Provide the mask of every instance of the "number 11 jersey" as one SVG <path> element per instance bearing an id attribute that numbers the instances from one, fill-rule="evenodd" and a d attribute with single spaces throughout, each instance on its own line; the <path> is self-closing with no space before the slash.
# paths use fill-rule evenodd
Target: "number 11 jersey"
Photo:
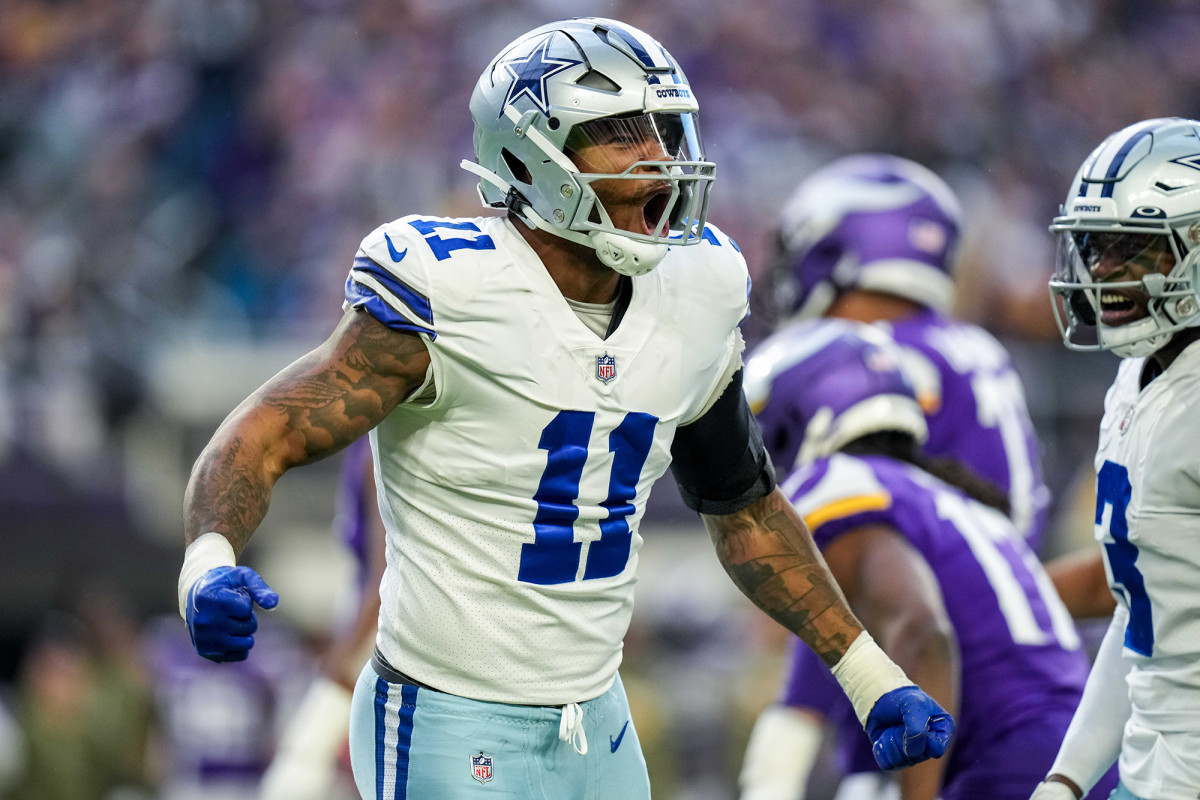
<path id="1" fill-rule="evenodd" d="M 732 240 L 710 227 L 699 245 L 671 248 L 656 271 L 632 279 L 632 295 L 624 318 L 607 339 L 599 337 L 575 315 L 538 257 L 509 221 L 501 218 L 452 219 L 407 217 L 380 227 L 364 240 L 347 282 L 347 302 L 392 328 L 422 335 L 431 357 L 430 386 L 416 392 L 372 432 L 381 505 L 388 532 L 378 647 L 389 663 L 417 680 L 449 693 L 492 702 L 556 705 L 592 699 L 612 686 L 632 610 L 640 522 L 650 487 L 668 468 L 674 429 L 699 417 L 726 383 L 743 347 L 737 325 L 746 315 L 748 281 L 745 263 Z"/>

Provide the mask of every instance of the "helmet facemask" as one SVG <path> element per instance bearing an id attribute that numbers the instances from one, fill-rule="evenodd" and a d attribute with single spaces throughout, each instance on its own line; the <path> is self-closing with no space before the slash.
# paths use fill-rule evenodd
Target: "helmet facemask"
<path id="1" fill-rule="evenodd" d="M 1056 270 L 1049 284 L 1055 316 L 1065 345 L 1073 350 L 1110 350 L 1122 357 L 1147 357 L 1167 345 L 1180 330 L 1200 325 L 1197 269 L 1200 265 L 1200 122 L 1179 118 L 1159 118 L 1140 121 L 1110 135 L 1085 159 L 1076 174 L 1060 212 L 1049 227 L 1059 243 Z"/>
<path id="2" fill-rule="evenodd" d="M 612 233 L 640 242 L 663 245 L 669 240 L 687 245 L 700 238 L 707 211 L 708 189 L 713 179 L 714 166 L 702 160 L 702 150 L 694 114 L 660 112 L 618 117 L 601 118 L 577 125 L 568 135 L 565 152 L 580 171 L 575 177 L 584 191 L 569 226 L 573 230 Z M 614 214 L 627 217 L 632 210 L 640 218 L 614 219 Z"/>
<path id="3" fill-rule="evenodd" d="M 1122 357 L 1147 357 L 1168 343 L 1175 333 L 1200 321 L 1200 306 L 1197 302 L 1194 277 L 1200 250 L 1185 255 L 1179 239 L 1164 222 L 1139 222 L 1115 224 L 1069 222 L 1060 217 L 1050 229 L 1058 234 L 1059 244 L 1055 274 L 1049 285 L 1056 319 L 1065 344 L 1075 350 L 1110 350 Z M 1095 272 L 1102 263 L 1117 265 L 1115 273 L 1135 268 L 1144 275 L 1130 280 L 1099 280 Z"/>

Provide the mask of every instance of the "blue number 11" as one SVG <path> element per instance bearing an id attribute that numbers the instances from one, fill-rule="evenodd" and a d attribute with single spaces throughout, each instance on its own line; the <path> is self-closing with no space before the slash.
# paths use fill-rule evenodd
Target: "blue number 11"
<path id="1" fill-rule="evenodd" d="M 595 412 L 566 410 L 559 413 L 542 431 L 538 449 L 548 450 L 547 463 L 534 498 L 537 504 L 537 513 L 534 520 L 535 542 L 523 544 L 518 579 L 523 582 L 546 585 L 573 582 L 578 572 L 583 543 L 574 541 L 574 523 L 580 513 L 576 502 L 595 417 Z M 629 558 L 631 539 L 628 517 L 636 509 L 632 502 L 643 467 L 651 449 L 657 416 L 631 411 L 609 435 L 609 451 L 614 454 L 607 499 L 600 504 L 610 512 L 600 524 L 601 538 L 590 545 L 583 580 L 611 577 L 622 573 Z"/>
<path id="2" fill-rule="evenodd" d="M 1102 524 L 1105 506 L 1111 506 L 1109 532 L 1114 541 L 1104 544 L 1114 580 L 1123 590 L 1128 601 L 1129 615 L 1125 638 L 1125 647 L 1146 656 L 1152 655 L 1154 636 L 1151 606 L 1142 574 L 1135 565 L 1139 554 L 1136 545 L 1129 540 L 1126 514 L 1132 491 L 1127 468 L 1107 460 L 1098 472 L 1097 491 L 1096 525 Z"/>

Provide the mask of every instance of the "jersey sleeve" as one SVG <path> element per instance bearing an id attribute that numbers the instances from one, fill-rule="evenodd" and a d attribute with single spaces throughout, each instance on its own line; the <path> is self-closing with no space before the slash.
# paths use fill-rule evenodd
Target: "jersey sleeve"
<path id="1" fill-rule="evenodd" d="M 850 456 L 835 455 L 812 463 L 808 468 L 796 472 L 783 486 L 783 491 L 793 503 L 819 547 L 823 548 L 839 536 L 858 527 L 874 524 L 892 524 L 895 502 L 890 490 L 883 485 L 865 462 Z"/>
<path id="2" fill-rule="evenodd" d="M 425 261 L 430 256 L 422 236 L 404 218 L 381 226 L 364 238 L 355 257 L 346 283 L 344 309 L 362 309 L 379 322 L 394 330 L 423 334 L 432 340 L 437 338 L 433 304 Z"/>
<path id="3" fill-rule="evenodd" d="M 707 225 L 702 237 L 704 243 L 700 247 L 711 247 L 714 255 L 718 256 L 717 261 L 718 267 L 715 271 L 716 284 L 712 287 L 725 301 L 726 312 L 735 323 L 740 326 L 750 314 L 749 300 L 752 283 L 745 260 L 737 243 L 730 237 L 714 226 Z"/>
<path id="4" fill-rule="evenodd" d="M 698 312 L 701 306 L 708 306 L 708 316 L 697 314 L 697 319 L 708 319 L 707 324 L 728 331 L 720 357 L 712 364 L 712 370 L 703 401 L 684 418 L 680 425 L 688 425 L 700 418 L 715 404 L 727 387 L 733 374 L 742 367 L 745 344 L 739 325 L 749 316 L 749 296 L 751 281 L 745 260 L 734 240 L 712 225 L 706 227 L 699 248 L 696 274 L 689 276 L 693 284 L 694 310 Z"/>

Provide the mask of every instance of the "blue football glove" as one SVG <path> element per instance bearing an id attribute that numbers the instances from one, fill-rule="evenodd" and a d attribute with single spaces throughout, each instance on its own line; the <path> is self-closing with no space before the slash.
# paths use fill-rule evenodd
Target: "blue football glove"
<path id="1" fill-rule="evenodd" d="M 882 770 L 892 770 L 914 765 L 927 759 L 941 757 L 946 751 L 955 727 L 954 719 L 931 697 L 914 685 L 898 688 L 884 694 L 873 706 L 868 716 L 865 728 L 872 745 L 872 751 L 878 765 Z"/>
<path id="2" fill-rule="evenodd" d="M 255 602 L 264 609 L 271 609 L 278 605 L 279 597 L 253 569 L 244 566 L 234 567 L 225 566 L 212 569 L 199 578 L 189 591 L 186 618 L 193 645 L 200 656 L 216 662 L 244 661 L 254 643 L 253 634 L 259 626 L 254 611 Z"/>

